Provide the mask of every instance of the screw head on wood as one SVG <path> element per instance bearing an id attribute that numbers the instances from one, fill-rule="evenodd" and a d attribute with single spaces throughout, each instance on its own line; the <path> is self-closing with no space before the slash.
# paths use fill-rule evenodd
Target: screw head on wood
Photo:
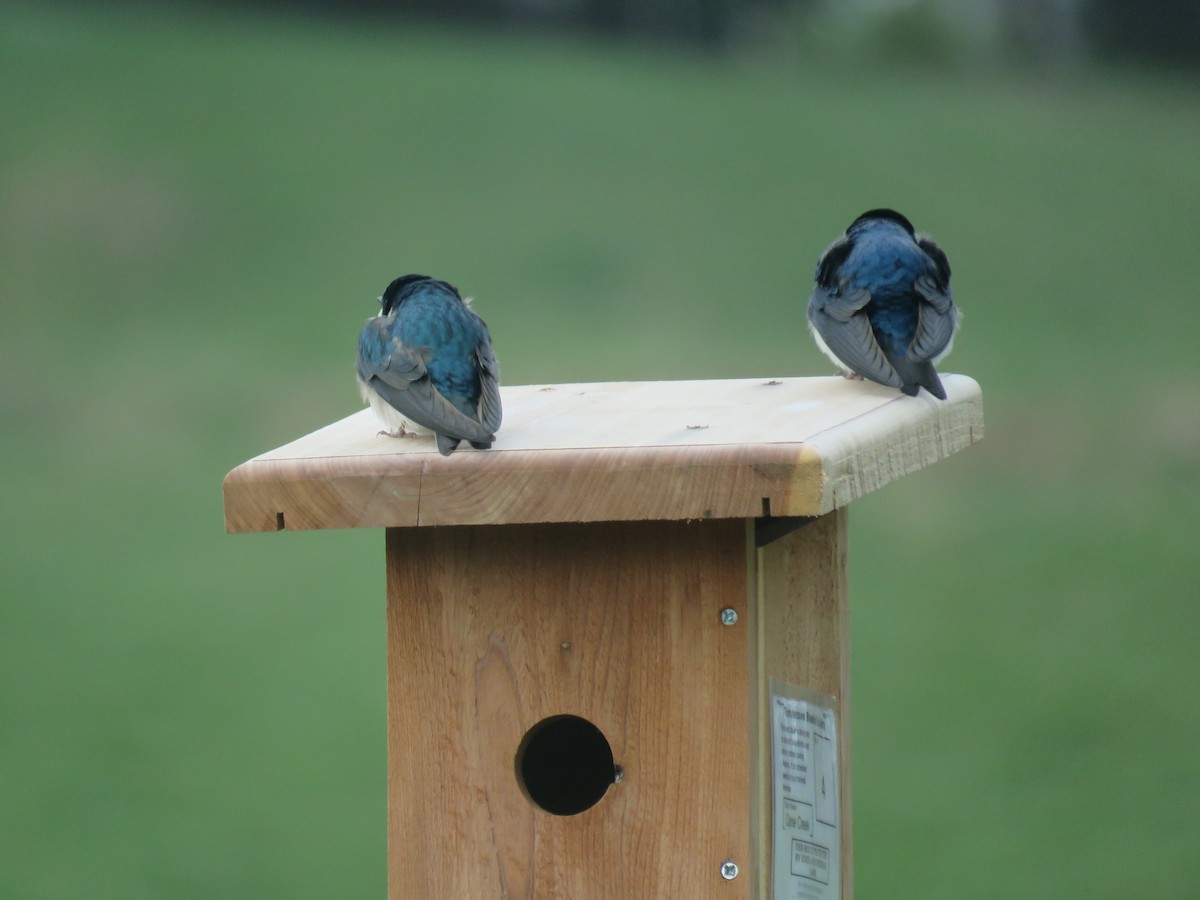
<path id="1" fill-rule="evenodd" d="M 725 860 L 722 864 L 720 870 L 721 876 L 726 880 L 733 880 L 739 875 L 739 869 L 736 863 L 732 860 Z"/>
<path id="2" fill-rule="evenodd" d="M 721 610 L 720 615 L 720 620 L 723 625 L 730 626 L 734 625 L 738 620 L 738 614 L 736 610 L 730 607 L 728 607 Z"/>

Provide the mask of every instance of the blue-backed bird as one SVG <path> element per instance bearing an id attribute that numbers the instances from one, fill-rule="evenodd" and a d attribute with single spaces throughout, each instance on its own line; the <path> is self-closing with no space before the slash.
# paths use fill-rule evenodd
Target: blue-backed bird
<path id="1" fill-rule="evenodd" d="M 477 449 L 489 449 L 502 420 L 498 367 L 487 326 L 453 285 L 427 276 L 411 274 L 393 280 L 379 300 L 382 310 L 363 327 L 358 341 L 357 376 L 363 398 L 371 407 L 388 433 L 396 437 L 433 432 L 439 453 L 449 456 L 464 439 Z"/>
<path id="2" fill-rule="evenodd" d="M 908 219 L 892 209 L 873 209 L 859 216 L 819 258 L 808 308 L 809 327 L 818 346 L 847 376 L 857 375 L 915 396 L 922 387 L 939 399 L 947 399 L 934 365 L 950 352 L 959 317 L 950 289 L 951 270 L 946 254 L 927 236 L 917 234 Z"/>

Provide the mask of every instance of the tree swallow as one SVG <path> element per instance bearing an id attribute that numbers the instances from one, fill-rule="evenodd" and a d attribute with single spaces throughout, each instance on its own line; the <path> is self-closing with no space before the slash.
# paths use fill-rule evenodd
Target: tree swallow
<path id="1" fill-rule="evenodd" d="M 382 309 L 362 329 L 358 342 L 357 375 L 361 393 L 391 437 L 435 433 L 438 451 L 449 456 L 464 439 L 477 449 L 490 449 L 502 419 L 498 366 L 487 326 L 451 284 L 422 275 L 410 274 L 394 280 L 379 299 Z"/>
<path id="2" fill-rule="evenodd" d="M 916 396 L 921 386 L 941 400 L 947 397 L 933 365 L 950 353 L 959 317 L 949 287 L 951 272 L 946 254 L 927 236 L 917 234 L 908 219 L 892 209 L 875 209 L 860 215 L 818 259 L 808 310 L 809 327 L 820 350 L 849 377 L 856 375 Z"/>

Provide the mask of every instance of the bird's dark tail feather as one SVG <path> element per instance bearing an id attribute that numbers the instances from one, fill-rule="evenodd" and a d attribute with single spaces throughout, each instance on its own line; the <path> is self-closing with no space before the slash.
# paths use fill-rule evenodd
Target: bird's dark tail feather
<path id="1" fill-rule="evenodd" d="M 945 391 L 938 378 L 935 377 L 928 381 L 905 383 L 901 388 L 903 394 L 910 396 L 917 396 L 921 387 L 925 387 L 928 392 L 937 399 L 946 400 L 947 398 Z"/>
<path id="2" fill-rule="evenodd" d="M 938 375 L 931 364 L 928 364 L 928 372 L 922 380 L 920 384 L 928 390 L 930 394 L 943 401 L 947 399 L 947 395 Z"/>
<path id="3" fill-rule="evenodd" d="M 931 371 L 927 376 L 923 376 L 919 381 L 907 382 L 901 388 L 904 393 L 910 396 L 917 396 L 920 387 L 924 387 L 930 394 L 940 400 L 946 400 L 947 396 L 943 386 L 936 372 Z"/>
<path id="4" fill-rule="evenodd" d="M 910 396 L 917 396 L 921 387 L 924 387 L 933 396 L 940 400 L 946 400 L 947 396 L 943 386 L 935 372 L 931 377 L 921 379 L 920 381 L 906 382 L 902 385 L 901 389 L 904 394 Z"/>
<path id="5" fill-rule="evenodd" d="M 923 361 L 912 361 L 900 353 L 890 352 L 885 349 L 885 356 L 894 368 L 901 382 L 901 391 L 907 396 L 917 396 L 922 386 L 933 396 L 942 400 L 946 400 L 946 394 L 933 364 L 927 360 Z"/>
<path id="6" fill-rule="evenodd" d="M 905 361 L 899 361 L 893 360 L 894 365 L 903 380 L 901 391 L 908 396 L 916 396 L 922 386 L 932 395 L 941 400 L 946 400 L 947 396 L 939 377 L 931 362 L 926 361 L 916 364 Z"/>
<path id="7" fill-rule="evenodd" d="M 448 456 L 455 451 L 463 439 L 456 438 L 441 434 L 436 434 L 436 443 L 439 453 L 444 456 Z M 485 450 L 490 449 L 492 445 L 492 441 L 468 441 L 471 447 L 480 450 Z"/>

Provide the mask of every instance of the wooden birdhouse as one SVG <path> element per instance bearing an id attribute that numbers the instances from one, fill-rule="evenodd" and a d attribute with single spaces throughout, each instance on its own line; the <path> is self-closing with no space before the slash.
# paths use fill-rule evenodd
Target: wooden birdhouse
<path id="1" fill-rule="evenodd" d="M 851 744 L 846 508 L 854 499 L 970 445 L 982 436 L 982 396 L 974 380 L 946 375 L 947 402 L 835 377 L 504 387 L 505 420 L 493 450 L 438 455 L 430 438 L 389 439 L 367 409 L 238 466 L 224 481 L 226 524 L 229 532 L 386 528 L 389 897 L 421 900 L 733 898 L 848 898 L 852 896 Z"/>

